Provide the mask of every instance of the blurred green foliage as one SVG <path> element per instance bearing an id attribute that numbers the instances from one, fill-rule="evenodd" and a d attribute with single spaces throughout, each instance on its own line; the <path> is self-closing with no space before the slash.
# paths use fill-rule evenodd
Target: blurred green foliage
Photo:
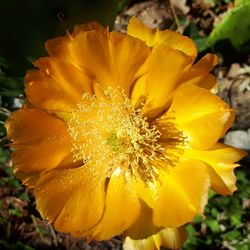
<path id="1" fill-rule="evenodd" d="M 191 250 L 195 249 L 210 250 L 224 249 L 237 250 L 250 250 L 250 230 L 249 226 L 250 216 L 250 192 L 249 177 L 249 173 L 241 170 L 237 170 L 238 189 L 234 196 L 220 196 L 211 191 L 209 202 L 205 210 L 205 220 L 200 216 L 196 217 L 193 223 L 187 226 L 189 237 L 182 250 Z"/>
<path id="2" fill-rule="evenodd" d="M 201 36 L 199 29 L 196 24 L 191 22 L 185 29 L 184 31 L 184 35 L 188 36 L 192 38 L 196 44 L 198 51 L 201 52 L 207 48 L 207 37 L 205 37 Z"/>
<path id="3" fill-rule="evenodd" d="M 23 77 L 13 77 L 4 75 L 0 75 L 0 95 L 5 96 L 12 97 L 16 97 L 20 96 L 23 92 Z"/>
<path id="4" fill-rule="evenodd" d="M 111 0 L 107 1 L 99 0 L 52 0 L 54 1 L 46 0 L 25 0 L 21 1 L 17 0 L 11 0 L 7 1 L 0 1 L 0 19 L 1 29 L 0 50 L 0 54 L 7 62 L 9 66 L 6 70 L 10 76 L 23 76 L 27 68 L 32 67 L 31 62 L 35 59 L 45 54 L 44 44 L 47 40 L 58 36 L 65 35 L 67 30 L 71 32 L 75 24 L 85 23 L 92 21 L 97 21 L 104 25 L 108 25 L 112 27 L 119 8 L 119 0 Z"/>

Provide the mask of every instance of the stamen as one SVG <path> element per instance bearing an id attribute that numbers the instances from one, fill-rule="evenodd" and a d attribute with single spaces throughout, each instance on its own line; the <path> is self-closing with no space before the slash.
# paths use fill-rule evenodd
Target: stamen
<path id="1" fill-rule="evenodd" d="M 146 181 L 150 181 L 157 177 L 159 168 L 166 168 L 169 166 L 173 166 L 178 159 L 178 154 L 181 152 L 180 147 L 184 142 L 184 137 L 175 127 L 171 121 L 163 122 L 158 120 L 153 123 L 149 123 L 143 112 L 143 104 L 139 109 L 135 109 L 125 92 L 121 89 L 108 88 L 100 95 L 92 95 L 88 93 L 83 94 L 82 100 L 74 111 L 72 117 L 68 122 L 69 132 L 73 141 L 72 153 L 75 161 L 81 161 L 85 164 L 89 162 L 93 164 L 105 164 L 111 171 L 116 169 L 118 166 L 134 175 L 139 175 Z"/>

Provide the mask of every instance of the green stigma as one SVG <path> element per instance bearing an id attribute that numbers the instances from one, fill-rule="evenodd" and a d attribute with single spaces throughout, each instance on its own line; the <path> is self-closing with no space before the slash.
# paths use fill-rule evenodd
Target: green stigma
<path id="1" fill-rule="evenodd" d="M 122 143 L 122 141 L 120 137 L 119 139 L 115 133 L 112 133 L 106 140 L 106 144 L 110 146 L 114 152 L 118 152 L 120 147 Z"/>

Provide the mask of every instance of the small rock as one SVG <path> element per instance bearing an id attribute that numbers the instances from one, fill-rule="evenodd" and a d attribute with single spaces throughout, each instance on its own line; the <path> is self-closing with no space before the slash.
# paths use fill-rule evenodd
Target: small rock
<path id="1" fill-rule="evenodd" d="M 190 8 L 187 4 L 187 0 L 172 0 L 172 2 L 175 8 L 181 11 L 182 14 L 186 15 L 190 10 Z"/>
<path id="2" fill-rule="evenodd" d="M 233 79 L 237 77 L 239 74 L 239 70 L 241 69 L 241 65 L 239 63 L 236 63 L 232 64 L 227 75 L 227 78 L 233 78 Z"/>
<path id="3" fill-rule="evenodd" d="M 248 131 L 241 130 L 237 130 L 228 132 L 225 137 L 224 139 L 224 143 L 241 149 L 250 150 L 250 129 L 246 130 Z"/>

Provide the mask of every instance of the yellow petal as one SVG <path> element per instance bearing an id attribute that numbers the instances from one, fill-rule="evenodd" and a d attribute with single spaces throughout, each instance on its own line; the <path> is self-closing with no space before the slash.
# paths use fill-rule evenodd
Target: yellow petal
<path id="1" fill-rule="evenodd" d="M 139 199 L 146 204 L 147 204 L 148 207 L 153 208 L 157 196 L 159 192 L 157 184 L 157 181 L 153 182 L 145 183 L 142 179 L 138 178 L 137 177 L 134 183 L 136 192 Z"/>
<path id="2" fill-rule="evenodd" d="M 88 31 L 96 30 L 99 31 L 103 31 L 106 29 L 97 22 L 91 22 L 89 23 L 77 25 L 75 25 L 72 36 L 73 37 L 77 36 L 80 32 L 85 31 L 85 32 Z"/>
<path id="3" fill-rule="evenodd" d="M 46 51 L 47 51 L 50 57 L 55 57 L 63 59 L 66 61 L 70 62 L 72 59 L 70 54 L 68 53 L 69 47 L 73 39 L 71 35 L 69 34 L 68 34 L 65 36 L 57 37 L 53 39 L 47 41 L 45 44 Z"/>
<path id="4" fill-rule="evenodd" d="M 206 75 L 206 76 L 202 78 L 197 81 L 196 80 L 196 79 L 188 81 L 191 82 L 189 83 L 196 84 L 198 86 L 209 90 L 213 93 L 217 93 L 217 87 L 216 82 L 217 84 L 217 79 L 214 75 L 210 74 Z"/>
<path id="5" fill-rule="evenodd" d="M 58 166 L 63 167 L 74 165 L 71 152 L 71 139 L 68 133 L 67 125 L 61 120 L 43 111 L 36 109 L 22 109 L 12 113 L 6 124 L 8 137 L 13 141 L 13 146 L 16 150 L 12 154 L 12 158 L 15 168 L 25 172 L 34 171 L 46 171 L 58 167 Z"/>
<path id="6" fill-rule="evenodd" d="M 192 220 L 196 214 L 201 214 L 207 202 L 207 195 L 210 182 L 207 172 L 206 164 L 202 163 L 201 161 L 191 160 L 183 160 L 166 172 L 161 174 L 160 179 L 160 192 L 153 209 L 153 221 L 155 225 L 171 228 L 178 227 Z"/>
<path id="7" fill-rule="evenodd" d="M 176 50 L 166 47 L 162 45 L 156 45 L 152 50 L 149 63 L 149 68 L 145 85 L 145 92 L 141 92 L 141 96 L 146 96 L 146 102 L 144 106 L 144 111 L 146 114 L 146 116 L 155 116 L 162 111 L 168 106 L 170 102 L 174 92 L 180 83 L 179 80 L 185 68 L 191 65 L 190 57 L 188 57 L 184 54 Z M 142 88 L 135 85 L 134 91 L 143 90 Z M 137 93 L 132 93 L 132 97 L 137 96 L 138 100 L 140 97 Z M 138 101 L 134 99 L 134 104 Z"/>
<path id="8" fill-rule="evenodd" d="M 188 236 L 184 226 L 177 228 L 168 228 L 161 230 L 158 234 L 158 241 L 160 241 L 162 246 L 172 249 L 177 249 L 181 248 Z"/>
<path id="9" fill-rule="evenodd" d="M 146 26 L 139 20 L 134 17 L 132 18 L 131 18 L 128 25 L 128 29 L 127 33 L 132 36 L 141 39 L 141 40 L 146 42 L 146 44 L 150 47 L 155 46 L 158 42 L 158 44 L 162 44 L 171 48 L 177 50 L 181 51 L 187 55 L 192 56 L 190 57 L 195 58 L 197 54 L 197 49 L 193 41 L 189 38 L 185 36 L 179 34 L 170 30 L 167 30 L 161 31 L 157 29 L 151 29 Z"/>
<path id="10" fill-rule="evenodd" d="M 212 187 L 216 192 L 224 195 L 231 194 L 237 189 L 235 185 L 236 181 L 236 178 L 234 174 L 234 169 L 239 165 L 235 162 L 238 162 L 242 157 L 246 156 L 246 152 L 240 150 L 220 143 L 217 144 L 210 148 L 204 151 L 200 150 L 196 150 L 191 148 L 185 150 L 184 155 L 191 159 L 198 159 L 203 161 L 207 163 L 212 167 L 214 171 L 210 171 L 210 174 Z"/>
<path id="11" fill-rule="evenodd" d="M 124 245 L 124 249 L 132 250 L 149 249 L 149 250 L 156 249 L 160 249 L 160 246 L 167 247 L 167 248 L 176 249 L 181 247 L 186 238 L 186 233 L 184 228 L 179 228 L 173 229 L 167 228 L 165 229 L 157 227 L 154 225 L 152 220 L 153 216 L 153 212 L 151 208 L 145 203 L 141 200 L 141 210 L 140 215 L 135 222 L 129 229 L 124 232 L 125 240 Z"/>
<path id="12" fill-rule="evenodd" d="M 92 92 L 92 85 L 90 77 L 86 73 L 78 69 L 73 65 L 63 60 L 55 58 L 49 57 L 51 58 L 42 58 L 36 61 L 35 65 L 39 67 L 40 71 L 36 70 L 28 71 L 25 78 L 26 93 L 29 100 L 32 104 L 40 108 L 55 112 L 61 111 L 66 112 L 70 112 L 74 107 L 75 109 L 77 105 L 81 100 L 83 93 Z"/>
<path id="13" fill-rule="evenodd" d="M 35 193 L 37 208 L 43 218 L 54 224 L 56 230 L 66 233 L 70 233 L 75 236 L 79 237 L 86 234 L 93 227 L 98 224 L 102 217 L 105 204 L 105 183 L 107 172 L 100 166 L 92 166 L 87 164 L 77 168 L 61 170 L 54 170 L 42 176 L 37 184 L 35 188 Z"/>
<path id="14" fill-rule="evenodd" d="M 117 168 L 112 175 L 109 181 L 110 182 L 106 182 L 107 187 L 107 191 L 105 207 L 103 218 L 95 229 L 91 238 L 98 240 L 102 240 L 109 239 L 114 236 L 120 234 L 132 225 L 136 219 L 139 215 L 140 211 L 140 204 L 135 192 L 132 180 L 130 177 L 126 176 L 124 172 L 119 168 Z"/>
<path id="15" fill-rule="evenodd" d="M 67 61 L 72 59 L 70 54 L 64 52 L 68 52 L 68 47 L 70 44 L 79 33 L 94 30 L 104 32 L 105 28 L 100 25 L 100 24 L 96 22 L 86 23 L 88 24 L 75 25 L 75 26 L 72 34 L 67 33 L 67 35 L 65 36 L 57 37 L 47 41 L 45 45 L 46 50 L 50 56 L 55 57 L 61 58 Z"/>
<path id="16" fill-rule="evenodd" d="M 124 232 L 124 236 L 130 236 L 128 237 L 134 240 L 138 240 L 145 239 L 159 232 L 162 228 L 156 227 L 153 223 L 153 213 L 152 209 L 145 203 L 146 202 L 140 201 L 141 205 L 141 210 L 140 214 L 137 218 L 133 225 Z"/>
<path id="17" fill-rule="evenodd" d="M 184 131 L 188 141 L 191 146 L 198 149 L 205 149 L 210 147 L 214 145 L 226 132 L 232 124 L 234 119 L 234 111 L 224 102 L 220 98 L 215 95 L 210 93 L 209 91 L 191 84 L 182 84 L 178 89 L 175 95 L 171 106 L 166 116 L 175 117 L 174 121 L 178 130 Z"/>
<path id="18" fill-rule="evenodd" d="M 218 57 L 214 54 L 209 54 L 211 53 L 207 54 L 203 57 L 188 70 L 189 71 L 184 72 L 181 78 L 181 82 L 184 83 L 191 83 L 196 85 L 207 89 L 211 89 L 215 84 L 216 83 L 214 77 L 213 78 L 211 74 L 209 77 L 209 73 L 214 67 L 214 66 L 218 64 Z"/>
<path id="19" fill-rule="evenodd" d="M 145 74 L 137 80 L 132 89 L 131 97 L 131 101 L 133 105 L 135 108 L 136 109 L 141 107 L 142 103 L 144 103 L 146 99 L 146 93 L 147 93 L 146 89 L 147 79 L 147 75 Z"/>
<path id="20" fill-rule="evenodd" d="M 133 224 L 140 212 L 140 205 L 133 188 L 132 182 L 128 181 L 127 176 L 126 179 L 119 168 L 109 178 L 105 172 L 108 168 L 104 166 L 98 167 L 93 167 L 86 165 L 75 169 L 52 172 L 41 179 L 42 181 L 37 184 L 36 190 L 36 195 L 39 200 L 38 208 L 44 218 L 46 217 L 54 223 L 55 228 L 59 231 L 70 233 L 77 237 L 84 237 L 89 241 L 93 239 L 100 240 L 104 240 L 109 239 L 121 233 Z M 62 203 L 57 206 L 49 206 L 53 197 L 57 197 Z M 52 189 L 53 186 L 57 187 L 52 197 L 46 195 L 46 190 Z M 103 167 L 103 174 L 101 172 Z M 63 195 L 65 192 L 65 198 Z"/>
<path id="21" fill-rule="evenodd" d="M 129 237 L 129 236 L 125 238 L 125 241 L 123 246 L 124 250 L 159 250 L 161 246 L 170 249 L 177 249 L 181 248 L 181 247 L 187 238 L 187 234 L 184 227 L 179 227 L 181 228 L 169 228 L 163 229 L 158 232 L 155 234 L 144 239 L 140 239 L 134 240 Z"/>
<path id="22" fill-rule="evenodd" d="M 149 48 L 141 41 L 132 37 L 120 33 L 114 32 L 109 33 L 106 29 L 102 31 L 98 30 L 94 30 L 87 32 L 80 32 L 69 41 L 66 36 L 64 40 L 60 39 L 57 39 L 47 42 L 47 49 L 51 56 L 63 58 L 67 58 L 67 60 L 78 68 L 83 70 L 87 70 L 97 83 L 101 85 L 105 88 L 109 86 L 115 87 L 120 86 L 128 93 L 131 86 L 141 75 L 145 73 L 146 69 L 144 64 L 149 54 Z M 61 50 L 55 48 L 57 45 Z"/>
<path id="23" fill-rule="evenodd" d="M 15 168 L 14 171 L 15 174 L 18 179 L 22 181 L 22 183 L 30 188 L 34 188 L 36 184 L 40 177 L 40 174 L 42 173 L 35 171 L 30 171 L 28 172 L 22 171 L 19 169 Z"/>

